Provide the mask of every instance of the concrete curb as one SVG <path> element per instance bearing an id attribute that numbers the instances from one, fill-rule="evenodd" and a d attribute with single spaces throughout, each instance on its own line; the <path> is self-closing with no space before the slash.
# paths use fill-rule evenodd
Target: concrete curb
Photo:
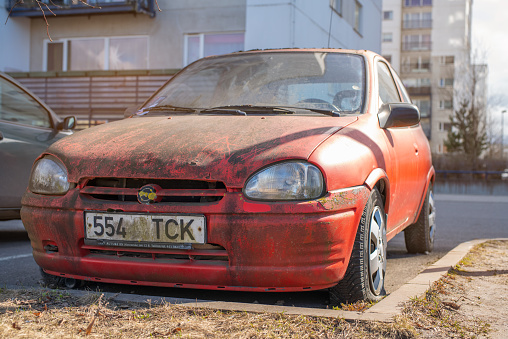
<path id="1" fill-rule="evenodd" d="M 145 305 L 155 305 L 165 303 L 176 304 L 187 307 L 204 308 L 223 310 L 260 313 L 282 313 L 286 314 L 333 318 L 341 318 L 348 320 L 391 322 L 396 315 L 400 314 L 403 308 L 403 303 L 416 296 L 423 295 L 432 284 L 439 279 L 462 260 L 467 253 L 476 245 L 490 240 L 508 240 L 508 238 L 497 238 L 493 239 L 481 239 L 465 242 L 457 246 L 438 261 L 427 268 L 418 275 L 382 300 L 364 312 L 357 312 L 337 310 L 284 306 L 231 302 L 200 300 L 196 299 L 172 298 L 144 295 L 133 295 L 104 292 L 104 297 L 113 301 L 123 303 L 127 302 Z M 86 291 L 68 290 L 69 294 L 80 297 L 91 293 Z M 7 286 L 7 288 L 19 289 L 19 286 Z"/>

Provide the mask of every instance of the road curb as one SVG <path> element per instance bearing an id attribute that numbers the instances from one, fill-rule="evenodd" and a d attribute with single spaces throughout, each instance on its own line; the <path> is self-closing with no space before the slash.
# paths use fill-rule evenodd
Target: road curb
<path id="1" fill-rule="evenodd" d="M 492 239 L 481 239 L 464 242 L 458 245 L 435 263 L 429 266 L 414 278 L 364 312 L 358 312 L 328 309 L 322 309 L 299 307 L 270 305 L 245 303 L 201 300 L 197 299 L 173 298 L 145 295 L 134 295 L 104 292 L 104 297 L 112 301 L 120 303 L 134 303 L 144 305 L 156 305 L 167 303 L 179 305 L 187 307 L 246 312 L 263 313 L 279 313 L 331 318 L 340 318 L 348 320 L 391 322 L 396 315 L 400 314 L 403 308 L 403 303 L 416 296 L 423 295 L 434 282 L 438 280 L 462 260 L 467 253 L 475 246 L 487 241 L 508 240 L 508 238 L 496 238 Z M 94 292 L 75 290 L 67 290 L 69 294 L 79 297 L 98 292 Z M 7 288 L 20 289 L 20 286 L 7 286 Z"/>

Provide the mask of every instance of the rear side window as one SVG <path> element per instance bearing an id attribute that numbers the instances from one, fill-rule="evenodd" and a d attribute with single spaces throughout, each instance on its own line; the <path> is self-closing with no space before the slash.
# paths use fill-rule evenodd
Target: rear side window
<path id="1" fill-rule="evenodd" d="M 378 85 L 379 91 L 380 105 L 386 103 L 390 103 L 401 102 L 401 101 L 396 85 L 387 65 L 383 62 L 378 62 L 377 66 L 378 76 Z"/>
<path id="2" fill-rule="evenodd" d="M 48 128 L 52 127 L 48 111 L 43 107 L 32 97 L 17 86 L 3 78 L 0 78 L 0 120 L 12 122 L 38 127 L 44 127 Z"/>

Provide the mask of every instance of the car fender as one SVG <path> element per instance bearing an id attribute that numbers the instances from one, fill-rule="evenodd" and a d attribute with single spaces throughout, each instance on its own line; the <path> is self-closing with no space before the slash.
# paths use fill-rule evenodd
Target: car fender
<path id="1" fill-rule="evenodd" d="M 411 224 L 415 223 L 417 221 L 424 203 L 428 189 L 431 185 L 433 186 L 435 178 L 435 170 L 433 166 L 432 165 L 427 174 L 426 184 L 422 193 L 417 213 L 415 214 L 415 218 Z"/>
<path id="2" fill-rule="evenodd" d="M 384 199 L 384 206 L 385 212 L 387 215 L 389 210 L 390 204 L 390 182 L 386 173 L 382 168 L 376 168 L 369 174 L 364 183 L 370 190 L 374 189 L 379 182 L 383 183 L 382 187 L 380 187 L 380 192 Z"/>

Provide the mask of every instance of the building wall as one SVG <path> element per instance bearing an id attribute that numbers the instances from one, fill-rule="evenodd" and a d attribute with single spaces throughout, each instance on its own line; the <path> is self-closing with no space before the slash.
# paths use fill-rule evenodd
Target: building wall
<path id="1" fill-rule="evenodd" d="M 449 118 L 460 105 L 459 97 L 468 91 L 468 85 L 467 75 L 471 69 L 471 61 L 470 57 L 471 49 L 471 0 L 442 0 L 434 2 L 432 13 L 433 19 L 432 42 L 432 62 L 433 66 L 432 81 L 432 107 L 433 111 L 432 120 L 432 137 L 431 142 L 432 152 L 441 153 L 445 152 L 444 142 L 447 137 Z M 453 65 L 442 64 L 442 58 L 447 56 L 454 56 L 454 61 Z M 440 86 L 441 79 L 450 79 L 454 79 L 453 86 Z M 452 100 L 453 108 L 442 108 L 440 103 L 446 100 Z"/>
<path id="2" fill-rule="evenodd" d="M 387 19 L 383 18 L 382 23 L 382 33 L 391 34 L 392 40 L 391 42 L 382 42 L 382 54 L 389 59 L 392 66 L 400 75 L 401 68 L 400 65 L 400 56 L 401 51 L 400 51 L 402 40 L 401 36 L 402 20 L 401 0 L 383 0 L 383 12 L 392 12 L 392 17 Z"/>
<path id="3" fill-rule="evenodd" d="M 406 86 L 419 82 L 422 87 L 414 87 L 411 96 L 414 102 L 426 101 L 430 100 L 430 118 L 422 118 L 422 126 L 427 129 L 432 151 L 436 153 L 441 153 L 446 151 L 443 143 L 446 138 L 449 127 L 449 117 L 460 103 L 458 99 L 468 86 L 467 73 L 472 69 L 470 57 L 471 47 L 471 8 L 472 0 L 432 0 L 432 7 L 407 7 L 404 0 L 383 0 L 383 11 L 393 11 L 393 20 L 383 20 L 383 33 L 392 32 L 393 42 L 382 44 L 382 54 L 391 56 L 392 64 L 401 76 Z M 433 14 L 431 27 L 425 28 L 408 27 L 404 25 L 404 16 L 429 11 Z M 430 33 L 430 49 L 410 50 L 404 48 L 404 35 L 424 35 Z M 430 60 L 430 67 L 414 67 L 415 60 Z M 453 58 L 453 63 L 445 63 L 446 57 Z M 482 96 L 486 96 L 484 88 L 480 92 Z M 452 107 L 446 105 L 451 101 Z"/>
<path id="4" fill-rule="evenodd" d="M 10 17 L 7 21 L 8 13 L 5 9 L 6 0 L 0 0 L 0 21 L 2 24 L 0 30 L 0 42 L 2 47 L 0 49 L 0 71 L 8 72 L 15 71 L 20 71 L 24 72 L 29 70 L 30 50 L 30 46 L 28 43 L 30 36 L 30 19 L 24 18 L 16 18 Z"/>
<path id="5" fill-rule="evenodd" d="M 50 26 L 50 33 L 53 40 L 68 38 L 129 36 L 149 36 L 148 69 L 180 68 L 184 66 L 183 58 L 184 34 L 194 33 L 245 32 L 245 0 L 227 0 L 213 1 L 191 0 L 158 0 L 161 11 L 156 13 L 155 19 L 143 14 L 102 14 L 83 16 L 66 16 L 62 15 L 48 19 Z M 48 39 L 43 18 L 37 18 L 32 21 L 30 36 L 30 42 L 32 54 L 30 61 L 30 71 L 43 71 L 43 51 L 44 41 Z"/>
<path id="6" fill-rule="evenodd" d="M 161 11 L 157 11 L 155 19 L 143 14 L 105 14 L 73 16 L 59 15 L 55 17 L 48 17 L 51 38 L 55 41 L 62 39 L 101 37 L 148 36 L 148 69 L 182 68 L 185 64 L 184 58 L 185 34 L 210 33 L 245 33 L 245 49 L 287 48 L 292 47 L 302 48 L 307 47 L 321 48 L 328 46 L 328 34 L 331 16 L 332 24 L 329 46 L 339 48 L 366 49 L 381 52 L 380 32 L 381 28 L 381 0 L 355 0 L 362 8 L 361 22 L 359 32 L 353 28 L 355 1 L 344 1 L 344 12 L 342 16 L 332 11 L 329 0 L 310 1 L 306 0 L 225 0 L 215 1 L 193 0 L 158 0 Z M 29 48 L 31 52 L 29 71 L 45 71 L 44 60 L 45 41 L 49 41 L 46 32 L 46 26 L 43 18 L 24 19 L 31 23 L 28 33 L 30 40 Z M 17 52 L 11 51 L 6 57 L 16 60 Z M 27 40 L 26 36 L 19 41 Z"/>

